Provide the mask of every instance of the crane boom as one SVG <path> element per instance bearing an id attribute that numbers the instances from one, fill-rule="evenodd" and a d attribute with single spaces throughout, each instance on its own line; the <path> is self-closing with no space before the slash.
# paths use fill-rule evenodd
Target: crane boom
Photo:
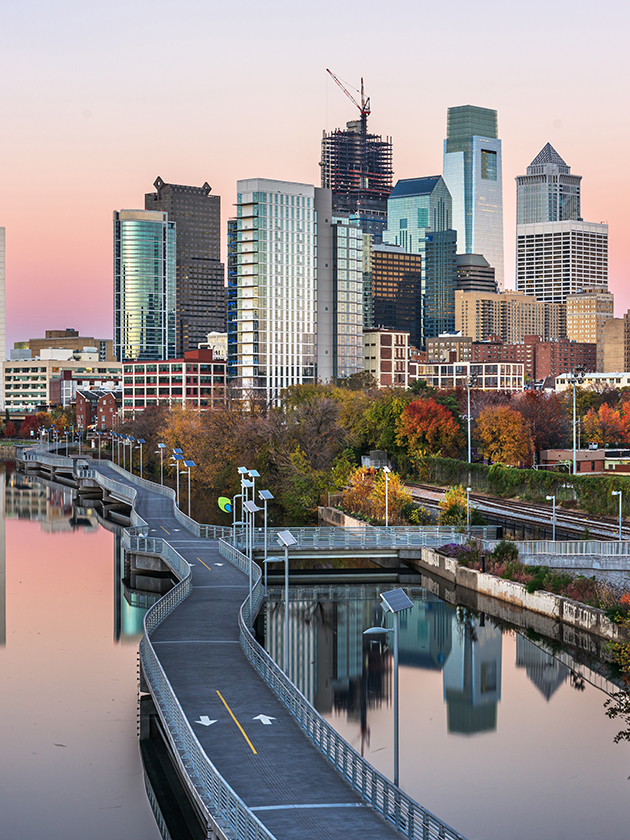
<path id="1" fill-rule="evenodd" d="M 327 68 L 327 72 L 351 101 L 360 111 L 362 120 L 365 120 L 371 112 L 370 101 L 369 97 L 366 99 L 364 95 L 364 87 L 363 78 L 361 78 L 361 104 L 358 103 L 354 97 L 335 74 Z"/>

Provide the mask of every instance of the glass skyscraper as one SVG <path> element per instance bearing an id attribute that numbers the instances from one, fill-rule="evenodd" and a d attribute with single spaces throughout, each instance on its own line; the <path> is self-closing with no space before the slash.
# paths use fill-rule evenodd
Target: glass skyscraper
<path id="1" fill-rule="evenodd" d="M 388 226 L 383 235 L 383 242 L 388 245 L 397 245 L 407 253 L 421 256 L 422 260 L 420 287 L 415 294 L 408 287 L 405 294 L 416 300 L 415 323 L 411 328 L 400 323 L 380 324 L 394 329 L 410 329 L 410 342 L 418 348 L 423 347 L 425 339 L 454 329 L 454 297 L 457 267 L 456 263 L 457 235 L 452 226 L 452 199 L 444 180 L 440 175 L 422 178 L 399 180 L 388 200 Z M 409 313 L 405 319 L 408 323 Z"/>
<path id="2" fill-rule="evenodd" d="M 517 187 L 517 224 L 525 224 L 551 222 L 567 220 L 581 220 L 581 207 L 580 192 L 581 176 L 571 175 L 571 169 L 548 142 L 527 168 L 527 175 L 516 177 Z"/>
<path id="3" fill-rule="evenodd" d="M 120 210 L 113 213 L 114 235 L 114 353 L 118 361 L 170 359 L 175 357 L 176 267 L 176 227 L 174 222 L 169 221 L 167 213 L 142 210 Z"/>
<path id="4" fill-rule="evenodd" d="M 448 109 L 447 124 L 447 138 L 444 143 L 444 155 L 443 176 L 452 197 L 453 215 L 453 226 L 457 231 L 458 253 L 481 254 L 495 270 L 495 278 L 501 291 L 504 285 L 502 178 L 501 142 L 498 138 L 497 114 L 495 110 L 466 105 Z"/>

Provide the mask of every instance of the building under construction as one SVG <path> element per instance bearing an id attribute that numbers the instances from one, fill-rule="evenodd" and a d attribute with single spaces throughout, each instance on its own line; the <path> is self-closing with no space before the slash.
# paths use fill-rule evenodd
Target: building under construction
<path id="1" fill-rule="evenodd" d="M 375 243 L 380 243 L 382 231 L 387 227 L 387 200 L 393 185 L 393 170 L 392 165 L 393 147 L 391 138 L 367 133 L 367 118 L 371 111 L 369 98 L 365 98 L 361 79 L 361 104 L 357 102 L 336 76 L 328 70 L 329 74 L 359 110 L 361 119 L 348 122 L 344 130 L 339 129 L 323 134 L 321 153 L 321 186 L 333 191 L 333 210 L 352 213 L 356 215 L 363 231 L 373 235 Z"/>

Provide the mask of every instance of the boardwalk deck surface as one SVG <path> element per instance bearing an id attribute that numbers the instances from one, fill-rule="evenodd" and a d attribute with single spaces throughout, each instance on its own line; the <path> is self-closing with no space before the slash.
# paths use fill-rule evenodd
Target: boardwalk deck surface
<path id="1" fill-rule="evenodd" d="M 216 542 L 198 538 L 175 519 L 171 499 L 137 486 L 136 510 L 149 526 L 149 536 L 166 540 L 192 565 L 192 593 L 156 630 L 151 639 L 164 670 L 204 750 L 221 775 L 278 840 L 381 840 L 402 836 L 362 800 L 303 733 L 292 716 L 250 664 L 239 644 L 238 611 L 248 592 L 248 577 L 220 555 Z M 104 464 L 97 466 L 101 473 L 122 482 L 124 478 Z M 260 714 L 273 719 L 268 725 L 257 719 Z M 198 722 L 204 716 L 215 722 L 208 726 Z"/>

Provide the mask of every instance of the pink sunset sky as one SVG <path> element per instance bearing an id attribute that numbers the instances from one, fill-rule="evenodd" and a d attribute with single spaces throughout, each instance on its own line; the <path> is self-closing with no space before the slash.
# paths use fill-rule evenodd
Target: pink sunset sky
<path id="1" fill-rule="evenodd" d="M 144 196 L 159 174 L 167 182 L 200 185 L 207 180 L 222 198 L 222 227 L 232 212 L 238 178 L 262 177 L 319 184 L 320 133 L 356 117 L 355 109 L 324 71 L 326 67 L 358 87 L 361 74 L 372 102 L 371 131 L 393 137 L 396 179 L 440 174 L 447 107 L 467 103 L 498 109 L 503 158 L 506 287 L 514 286 L 515 178 L 549 141 L 577 175 L 582 175 L 583 219 L 610 224 L 610 285 L 618 316 L 630 307 L 629 267 L 626 242 L 630 195 L 628 79 L 628 6 L 615 2 L 496 2 L 381 2 L 300 4 L 286 0 L 232 3 L 152 0 L 36 0 L 5 5 L 1 33 L 0 225 L 6 226 L 7 346 L 50 329 L 77 327 L 83 334 L 106 338 L 112 335 L 112 210 L 143 207 Z"/>

